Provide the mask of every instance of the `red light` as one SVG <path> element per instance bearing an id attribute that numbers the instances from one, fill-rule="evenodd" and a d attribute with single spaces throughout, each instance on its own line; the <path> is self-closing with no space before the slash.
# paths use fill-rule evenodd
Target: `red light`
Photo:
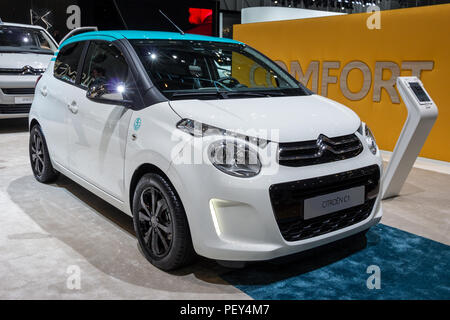
<path id="1" fill-rule="evenodd" d="M 42 77 L 42 73 L 41 75 L 39 75 L 37 79 L 35 84 L 35 88 L 36 88 L 38 83 Z"/>
<path id="2" fill-rule="evenodd" d="M 197 25 L 208 23 L 212 23 L 212 9 L 191 8 L 189 8 L 189 23 Z"/>
<path id="3" fill-rule="evenodd" d="M 211 9 L 193 8 L 189 8 L 189 23 L 196 26 L 186 32 L 191 33 L 205 35 L 212 35 L 212 20 L 213 10 Z"/>

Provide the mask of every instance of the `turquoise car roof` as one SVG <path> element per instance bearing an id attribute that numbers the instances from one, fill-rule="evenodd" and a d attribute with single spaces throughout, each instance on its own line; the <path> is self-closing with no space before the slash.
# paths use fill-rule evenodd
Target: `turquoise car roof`
<path id="1" fill-rule="evenodd" d="M 106 40 L 113 41 L 121 39 L 127 39 L 131 40 L 142 39 L 167 40 L 175 40 L 208 41 L 241 44 L 241 42 L 232 39 L 215 37 L 192 34 L 182 34 L 173 32 L 151 31 L 120 30 L 113 30 L 109 31 L 96 31 L 83 33 L 72 37 L 63 42 L 60 46 L 60 48 L 65 45 L 74 42 L 86 40 Z"/>

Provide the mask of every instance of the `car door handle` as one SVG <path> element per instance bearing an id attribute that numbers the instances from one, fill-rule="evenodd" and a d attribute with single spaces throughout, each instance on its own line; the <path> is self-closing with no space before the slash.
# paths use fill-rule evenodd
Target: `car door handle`
<path id="1" fill-rule="evenodd" d="M 44 86 L 44 87 L 41 88 L 40 91 L 42 95 L 42 96 L 46 97 L 48 93 L 47 89 L 48 88 Z"/>
<path id="2" fill-rule="evenodd" d="M 68 104 L 68 108 L 73 114 L 77 114 L 78 112 L 78 107 L 76 102 L 74 101 L 71 102 L 73 103 Z"/>

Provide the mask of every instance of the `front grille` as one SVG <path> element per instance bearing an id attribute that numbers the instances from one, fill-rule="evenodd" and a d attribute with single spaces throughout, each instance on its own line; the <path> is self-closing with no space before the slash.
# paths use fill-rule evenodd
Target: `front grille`
<path id="1" fill-rule="evenodd" d="M 332 175 L 291 182 L 272 185 L 269 191 L 272 205 L 274 213 L 278 226 L 283 237 L 287 241 L 295 241 L 302 240 L 314 237 L 344 228 L 362 221 L 368 218 L 374 206 L 379 190 L 380 171 L 377 165 L 349 171 Z M 307 220 L 304 219 L 304 200 L 318 196 L 352 188 L 360 186 L 365 186 L 365 203 L 361 205 L 328 214 Z"/>
<path id="2" fill-rule="evenodd" d="M 2 68 L 0 68 L 0 75 L 21 75 L 22 71 L 23 73 L 22 69 Z"/>
<path id="3" fill-rule="evenodd" d="M 20 105 L 0 105 L 0 114 L 25 114 L 29 113 L 31 106 L 31 104 L 22 104 Z"/>
<path id="4" fill-rule="evenodd" d="M 333 138 L 329 138 L 324 135 L 320 135 L 318 139 L 309 141 L 286 143 L 280 143 L 278 159 L 280 165 L 294 167 L 306 166 L 348 159 L 358 155 L 363 151 L 363 146 L 360 140 L 354 133 L 350 135 L 342 136 Z"/>
<path id="5" fill-rule="evenodd" d="M 40 75 L 44 73 L 45 69 L 24 68 L 0 68 L 0 75 Z"/>
<path id="6" fill-rule="evenodd" d="M 9 95 L 34 95 L 35 88 L 2 88 L 3 93 Z"/>

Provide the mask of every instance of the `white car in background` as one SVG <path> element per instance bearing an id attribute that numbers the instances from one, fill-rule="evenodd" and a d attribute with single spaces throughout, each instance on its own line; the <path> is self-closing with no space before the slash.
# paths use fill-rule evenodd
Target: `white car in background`
<path id="1" fill-rule="evenodd" d="M 16 118 L 27 117 L 33 100 L 35 85 L 38 77 L 44 73 L 48 65 L 58 46 L 56 42 L 46 30 L 39 26 L 28 25 L 9 23 L 4 23 L 0 21 L 0 119 L 9 118 Z"/>
<path id="2" fill-rule="evenodd" d="M 222 261 L 248 261 L 265 260 L 300 252 L 366 231 L 381 220 L 382 214 L 380 188 L 382 161 L 372 133 L 352 110 L 336 102 L 314 94 L 263 54 L 238 41 L 227 39 L 175 33 L 127 30 L 87 32 L 65 40 L 36 87 L 36 95 L 30 113 L 30 161 L 35 178 L 42 183 L 52 182 L 60 172 L 133 217 L 136 235 L 145 257 L 157 267 L 168 271 L 191 262 L 195 254 Z"/>

